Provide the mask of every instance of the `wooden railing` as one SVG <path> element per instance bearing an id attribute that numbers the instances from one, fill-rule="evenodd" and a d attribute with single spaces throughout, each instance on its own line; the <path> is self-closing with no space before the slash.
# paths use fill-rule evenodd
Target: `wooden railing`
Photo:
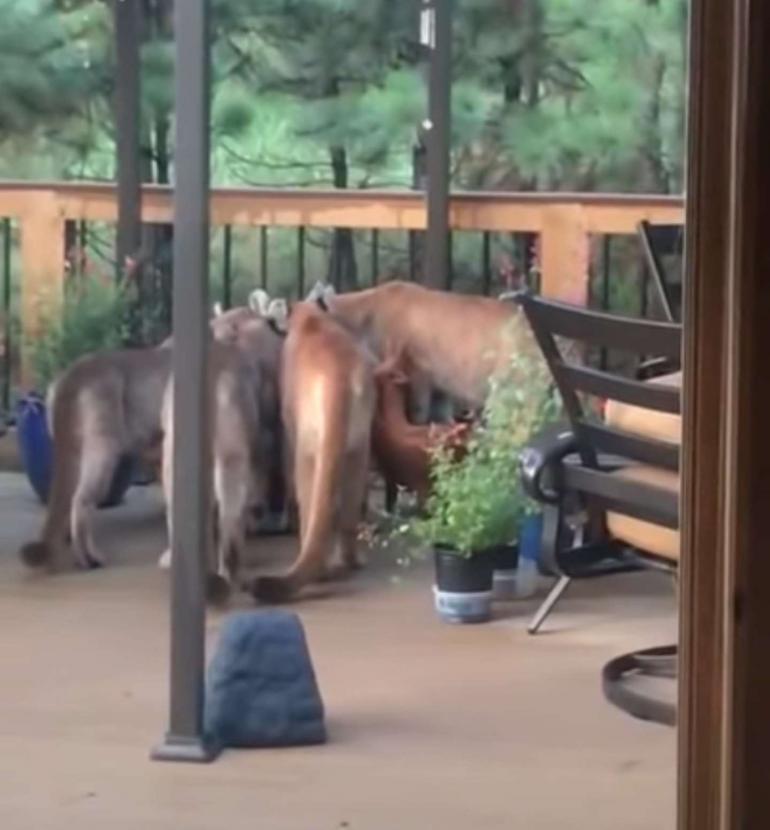
<path id="1" fill-rule="evenodd" d="M 452 194 L 450 224 L 453 230 L 539 233 L 541 289 L 544 294 L 575 302 L 585 302 L 588 286 L 588 239 L 591 234 L 634 234 L 641 219 L 663 224 L 683 222 L 683 201 L 681 197 L 646 195 L 475 192 Z M 65 271 L 62 244 L 66 220 L 115 222 L 117 218 L 116 190 L 113 184 L 0 182 L 0 217 L 12 217 L 20 222 L 21 268 L 21 320 L 24 333 L 34 335 L 42 318 L 56 308 L 62 297 Z M 214 188 L 211 199 L 212 225 L 424 230 L 426 214 L 423 194 L 410 191 Z M 169 187 L 146 186 L 143 193 L 142 220 L 161 223 L 173 221 L 172 191 Z"/>

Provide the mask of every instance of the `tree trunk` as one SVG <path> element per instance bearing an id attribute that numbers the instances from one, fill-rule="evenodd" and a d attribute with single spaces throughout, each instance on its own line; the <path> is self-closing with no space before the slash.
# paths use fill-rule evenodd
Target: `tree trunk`
<path id="1" fill-rule="evenodd" d="M 144 263 L 139 289 L 139 300 L 141 315 L 139 338 L 142 343 L 157 343 L 169 333 L 171 325 L 171 293 L 173 262 L 173 225 L 145 224 L 142 230 L 142 259 Z M 170 184 L 170 113 L 159 109 L 152 114 L 151 124 L 143 125 L 143 181 L 149 183 Z M 173 36 L 172 14 L 173 8 L 170 0 L 144 0 L 143 9 L 145 17 L 144 36 L 146 42 L 169 40 Z"/>
<path id="2" fill-rule="evenodd" d="M 352 228 L 336 228 L 333 232 L 331 246 L 327 281 L 334 285 L 337 290 L 344 291 L 358 289 L 358 277 Z M 344 189 L 348 187 L 348 167 L 346 149 L 342 146 L 336 145 L 329 148 L 330 158 L 333 175 L 333 183 L 335 188 Z"/>
<path id="3" fill-rule="evenodd" d="M 540 101 L 540 86 L 543 67 L 544 13 L 540 0 L 529 0 L 525 8 L 524 22 L 527 46 L 522 59 L 522 72 L 525 102 L 528 108 L 536 108 Z"/>
<path id="4" fill-rule="evenodd" d="M 426 234 L 422 231 L 409 231 L 409 254 L 410 258 L 409 271 L 414 280 L 421 283 L 424 281 L 424 271 Z M 425 191 L 427 184 L 427 172 L 426 168 L 427 158 L 427 149 L 419 139 L 413 146 L 412 157 L 412 189 Z"/>
<path id="5" fill-rule="evenodd" d="M 169 146 L 170 126 L 170 121 L 168 113 L 160 112 L 156 112 L 154 118 L 153 131 L 154 145 L 155 179 L 158 184 L 170 184 L 170 150 Z"/>
<path id="6" fill-rule="evenodd" d="M 653 192 L 666 193 L 670 192 L 671 186 L 670 174 L 666 163 L 661 134 L 661 92 L 666 70 L 666 59 L 661 53 L 655 57 L 652 74 L 650 95 L 643 122 L 642 147 L 642 154 L 645 161 L 647 185 Z"/>
<path id="7" fill-rule="evenodd" d="M 152 341 L 162 340 L 171 329 L 171 309 L 173 266 L 173 225 L 166 224 L 156 226 L 154 245 L 155 279 L 155 294 L 159 300 L 157 317 L 154 321 L 149 335 Z M 166 185 L 170 183 L 170 149 L 169 145 L 170 129 L 170 120 L 167 113 L 158 111 L 155 115 L 153 128 L 156 183 Z"/>
<path id="8" fill-rule="evenodd" d="M 681 192 L 684 188 L 685 143 L 686 139 L 686 109 L 687 95 L 677 96 L 677 126 L 678 140 L 675 149 L 675 157 L 673 163 L 674 174 L 672 184 L 672 191 Z M 689 0 L 680 0 L 679 12 L 680 38 L 680 56 L 682 68 L 682 82 L 686 84 L 688 75 L 687 69 L 688 63 Z"/>

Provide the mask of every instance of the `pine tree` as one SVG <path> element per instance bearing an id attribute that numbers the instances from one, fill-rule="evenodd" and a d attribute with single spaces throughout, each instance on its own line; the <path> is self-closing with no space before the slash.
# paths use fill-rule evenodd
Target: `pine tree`
<path id="1" fill-rule="evenodd" d="M 275 169 L 305 173 L 305 183 L 330 184 L 338 188 L 359 187 L 386 182 L 389 170 L 406 170 L 417 123 L 424 109 L 423 84 L 416 71 L 418 22 L 415 3 L 404 0 L 379 0 L 363 4 L 353 0 L 242 0 L 217 7 L 219 24 L 230 32 L 229 43 L 239 62 L 239 76 L 261 99 L 271 101 L 283 111 L 293 145 L 310 149 L 306 158 L 273 149 L 274 157 L 234 157 L 236 173 L 256 167 L 264 171 Z M 340 287 L 351 288 L 358 283 L 352 233 L 346 229 L 334 230 L 330 246 L 328 277 Z M 409 179 L 403 173 L 397 183 L 407 186 Z"/>
<path id="2" fill-rule="evenodd" d="M 74 114 L 83 95 L 89 94 L 92 80 L 85 61 L 63 19 L 55 13 L 53 4 L 44 0 L 29 0 L 21 4 L 16 0 L 0 0 L 0 83 L 2 90 L 0 97 L 0 141 L 32 133 L 44 125 L 50 130 Z"/>
<path id="3" fill-rule="evenodd" d="M 681 191 L 682 184 L 686 0 L 455 0 L 452 149 L 452 185 L 456 188 L 489 189 Z M 415 138 L 426 109 L 426 90 L 418 44 L 418 2 L 405 0 L 212 0 L 213 105 L 212 166 L 213 182 L 282 186 L 411 187 L 415 179 Z M 114 178 L 113 80 L 115 71 L 111 3 L 106 0 L 0 0 L 0 10 L 7 10 L 0 36 L 0 78 L 5 84 L 0 106 L 0 140 L 17 141 L 13 152 L 5 153 L 4 175 Z M 167 181 L 173 171 L 173 81 L 172 0 L 140 0 L 144 11 L 142 143 L 146 180 Z M 323 249 L 328 275 L 343 287 L 354 287 L 357 275 L 353 235 L 344 229 L 307 235 L 308 244 Z"/>
<path id="4" fill-rule="evenodd" d="M 687 5 L 681 0 L 656 0 L 632 4 L 619 0 L 464 0 L 459 4 L 457 63 L 459 90 L 477 104 L 465 122 L 458 148 L 458 176 L 466 186 L 548 189 L 634 189 L 664 191 L 680 189 L 684 94 L 684 37 Z"/>

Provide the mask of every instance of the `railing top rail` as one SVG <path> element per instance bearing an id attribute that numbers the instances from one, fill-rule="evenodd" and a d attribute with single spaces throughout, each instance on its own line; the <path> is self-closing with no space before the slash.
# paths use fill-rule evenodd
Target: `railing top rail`
<path id="1" fill-rule="evenodd" d="M 643 207 L 650 206 L 683 207 L 684 195 L 629 193 L 490 191 L 474 191 L 452 190 L 451 200 L 474 203 L 518 203 L 527 205 L 577 204 L 587 206 Z M 285 188 L 212 186 L 212 196 L 295 199 L 299 201 L 323 198 L 333 199 L 343 197 L 347 199 L 366 202 L 381 199 L 403 199 L 419 203 L 424 197 L 423 191 L 394 188 L 386 189 Z M 0 180 L 0 193 L 9 191 L 18 192 L 55 191 L 65 195 L 87 196 L 91 193 L 99 196 L 113 193 L 117 187 L 113 181 L 66 181 Z M 156 195 L 172 195 L 173 187 L 166 185 L 144 184 L 144 193 Z"/>
<path id="2" fill-rule="evenodd" d="M 540 290 L 544 295 L 578 303 L 586 302 L 589 281 L 590 239 L 592 235 L 634 235 L 643 220 L 655 225 L 683 223 L 683 195 L 550 192 L 546 193 L 519 192 L 453 191 L 450 201 L 450 226 L 453 231 L 480 233 L 536 233 L 539 237 Z M 0 217 L 18 221 L 22 281 L 20 307 L 24 335 L 32 337 L 40 329 L 47 315 L 55 312 L 63 297 L 65 223 L 69 221 L 115 224 L 119 215 L 116 183 L 109 181 L 56 181 L 0 180 Z M 348 228 L 361 230 L 423 231 L 427 224 L 425 193 L 404 189 L 371 189 L 214 187 L 210 198 L 211 225 L 217 227 L 248 227 L 264 229 L 259 256 L 265 256 L 267 237 L 265 228 L 297 229 L 304 245 L 304 229 Z M 165 224 L 174 220 L 173 187 L 146 184 L 143 191 L 141 214 L 143 222 Z M 487 273 L 492 267 L 488 236 L 484 240 Z"/>
<path id="3" fill-rule="evenodd" d="M 632 194 L 584 193 L 477 192 L 455 191 L 450 196 L 450 227 L 458 231 L 524 232 L 549 233 L 565 240 L 565 248 L 574 248 L 577 236 L 594 233 L 635 234 L 641 220 L 657 225 L 683 222 L 683 198 L 679 196 Z M 213 225 L 223 225 L 330 228 L 335 227 L 425 230 L 427 218 L 424 192 L 406 190 L 262 188 L 244 187 L 217 187 L 211 192 L 211 220 Z M 24 182 L 0 181 L 0 216 L 30 216 L 47 212 L 65 219 L 114 222 L 117 218 L 117 191 L 113 182 Z M 170 186 L 146 185 L 143 192 L 142 217 L 145 222 L 170 222 L 173 217 L 173 190 Z"/>

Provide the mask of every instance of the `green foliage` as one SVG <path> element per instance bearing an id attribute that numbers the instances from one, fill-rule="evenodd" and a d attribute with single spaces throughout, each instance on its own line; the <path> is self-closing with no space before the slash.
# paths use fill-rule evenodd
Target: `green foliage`
<path id="1" fill-rule="evenodd" d="M 468 455 L 456 463 L 445 448 L 437 448 L 432 468 L 432 493 L 427 502 L 425 514 L 400 527 L 399 533 L 407 534 L 424 543 L 447 545 L 466 557 L 499 544 L 515 542 L 522 517 L 535 509 L 520 487 L 519 454 L 533 434 L 546 424 L 559 418 L 560 401 L 551 383 L 547 369 L 540 358 L 512 347 L 510 362 L 490 379 L 490 389 L 480 424 L 475 427 L 468 446 Z"/>
<path id="2" fill-rule="evenodd" d="M 676 192 L 682 191 L 686 0 L 629 3 L 625 0 L 456 0 L 453 51 L 452 186 L 461 190 L 594 190 Z M 427 94 L 423 58 L 418 44 L 419 4 L 409 0 L 212 0 L 212 181 L 217 185 L 377 187 L 412 187 L 418 123 L 426 116 Z M 0 0 L 0 85 L 0 177 L 113 179 L 115 174 L 114 86 L 116 69 L 112 3 L 99 0 Z M 173 0 L 142 0 L 142 176 L 149 181 L 168 181 L 173 173 Z M 346 287 L 361 286 L 369 277 L 366 245 L 332 229 L 307 234 L 308 273 L 338 280 Z M 465 241 L 455 235 L 456 286 L 478 291 L 478 239 Z M 405 273 L 407 240 L 386 244 L 382 234 L 380 273 Z M 283 276 L 293 271 L 294 245 L 271 243 L 270 273 Z M 153 252 L 164 242 L 163 232 L 144 229 L 142 246 Z M 253 243 L 241 269 L 246 286 L 254 282 Z"/>
<path id="3" fill-rule="evenodd" d="M 252 110 L 262 110 L 261 101 L 270 100 L 272 107 L 281 109 L 291 153 L 283 143 L 273 143 L 268 152 L 258 155 L 249 151 L 250 165 L 262 181 L 269 181 L 273 169 L 283 170 L 283 181 L 294 181 L 299 172 L 308 183 L 331 184 L 334 179 L 331 155 L 332 149 L 344 151 L 345 176 L 352 173 L 368 185 L 374 176 L 388 177 L 395 166 L 400 172 L 404 186 L 409 180 L 409 154 L 417 125 L 424 111 L 424 87 L 415 69 L 413 42 L 416 36 L 416 7 L 403 0 L 360 3 L 349 0 L 304 0 L 300 3 L 274 0 L 240 0 L 214 5 L 217 32 L 223 35 L 216 52 L 221 67 L 232 67 L 229 84 L 242 84 L 252 96 Z M 243 179 L 244 153 L 238 151 L 223 159 L 230 174 Z M 265 126 L 262 117 L 255 117 L 255 130 L 241 133 L 241 145 L 259 142 Z"/>
<path id="4" fill-rule="evenodd" d="M 629 3 L 622 0 L 456 0 L 453 55 L 453 185 L 476 188 L 680 191 L 682 186 L 686 0 Z M 412 148 L 426 105 L 425 82 L 418 43 L 418 6 L 411 0 L 213 0 L 213 173 L 217 183 L 328 185 L 334 181 L 330 148 L 342 149 L 348 187 L 409 186 L 412 180 Z M 6 143 L 0 174 L 39 177 L 46 175 L 112 177 L 114 156 L 113 99 L 115 64 L 111 7 L 102 0 L 0 0 L 3 27 L 0 31 L 0 140 Z M 173 152 L 168 139 L 173 116 L 173 50 L 170 0 L 141 3 L 146 15 L 142 48 L 143 134 L 147 160 L 165 170 Z"/>
<path id="5" fill-rule="evenodd" d="M 124 343 L 128 333 L 127 324 L 133 301 L 130 290 L 111 282 L 107 283 L 95 280 L 68 286 L 61 311 L 43 324 L 41 333 L 27 343 L 30 354 L 37 387 L 42 391 L 62 371 L 80 357 L 96 351 L 120 348 Z"/>
<path id="6" fill-rule="evenodd" d="M 144 109 L 143 116 L 146 120 L 159 113 L 166 114 L 171 112 L 173 108 L 174 48 L 173 41 L 169 38 L 158 38 L 143 44 L 141 51 L 142 90 Z"/>
<path id="7" fill-rule="evenodd" d="M 73 38 L 74 33 L 65 17 L 55 13 L 54 4 L 45 0 L 0 0 L 0 80 L 3 92 L 0 98 L 0 139 L 11 135 L 30 131 L 44 123 L 50 128 L 60 119 L 72 115 L 83 96 L 88 94 L 91 88 L 91 77 L 85 60 Z"/>
<path id="8" fill-rule="evenodd" d="M 215 97 L 212 108 L 213 112 L 212 119 L 217 136 L 229 136 L 233 137 L 245 135 L 252 123 L 254 116 L 253 96 L 250 91 L 240 85 L 230 84 L 224 86 Z"/>
<path id="9" fill-rule="evenodd" d="M 510 188 L 675 191 L 682 187 L 682 144 L 684 121 L 684 76 L 686 0 L 659 0 L 654 3 L 628 3 L 623 0 L 533 0 L 508 4 L 495 0 L 462 0 L 458 7 L 456 66 L 465 83 L 476 83 L 480 97 L 496 89 L 497 95 L 489 99 L 484 117 L 476 120 L 476 132 L 465 134 L 466 149 L 458 149 L 465 162 L 457 171 L 465 185 L 481 187 L 503 179 Z"/>

